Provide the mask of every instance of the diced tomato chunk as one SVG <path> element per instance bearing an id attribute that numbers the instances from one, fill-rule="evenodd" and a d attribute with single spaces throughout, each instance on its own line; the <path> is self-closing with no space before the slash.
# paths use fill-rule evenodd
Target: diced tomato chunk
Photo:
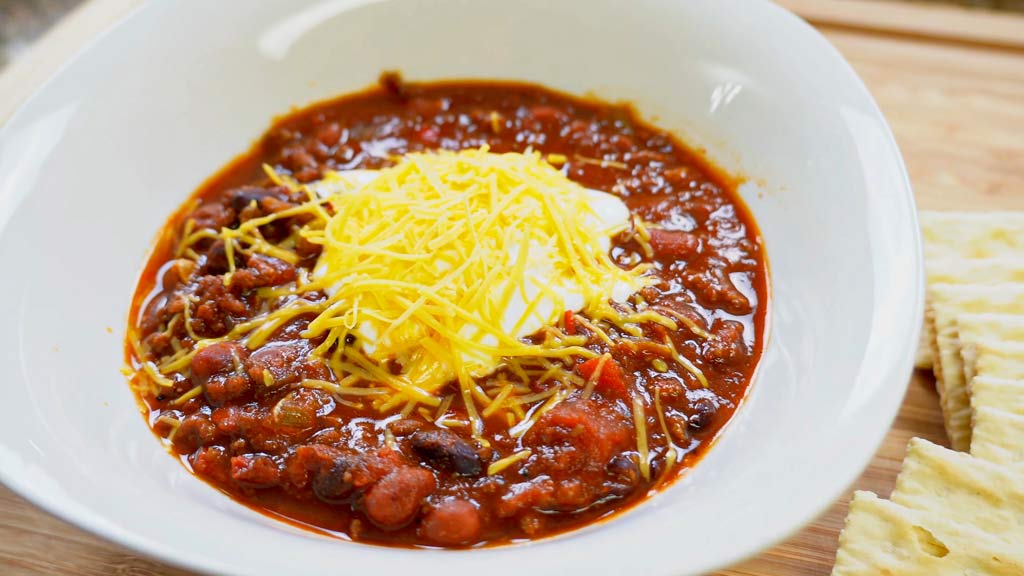
<path id="1" fill-rule="evenodd" d="M 624 372 L 619 364 L 610 357 L 601 357 L 591 359 L 577 366 L 577 370 L 581 376 L 589 380 L 597 371 L 599 366 L 601 367 L 594 389 L 605 396 L 620 398 L 628 398 L 628 383 Z"/>
<path id="2" fill-rule="evenodd" d="M 565 312 L 564 319 L 564 325 L 566 334 L 571 335 L 576 335 L 576 324 L 575 317 L 573 311 L 570 310 Z"/>
<path id="3" fill-rule="evenodd" d="M 240 485 L 253 488 L 265 488 L 279 484 L 280 472 L 278 465 L 270 456 L 263 454 L 244 454 L 244 455 L 232 457 L 230 461 L 231 467 L 231 478 Z"/>

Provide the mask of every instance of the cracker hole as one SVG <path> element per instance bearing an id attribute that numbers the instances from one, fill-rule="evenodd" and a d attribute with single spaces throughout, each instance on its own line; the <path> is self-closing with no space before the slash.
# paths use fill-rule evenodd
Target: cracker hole
<path id="1" fill-rule="evenodd" d="M 919 526 L 913 526 L 913 533 L 922 551 L 932 556 L 942 558 L 949 554 L 949 549 L 937 538 L 928 530 Z"/>

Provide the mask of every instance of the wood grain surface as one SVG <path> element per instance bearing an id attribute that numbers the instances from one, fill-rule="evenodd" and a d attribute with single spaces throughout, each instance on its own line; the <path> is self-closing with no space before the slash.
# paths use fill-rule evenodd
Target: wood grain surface
<path id="1" fill-rule="evenodd" d="M 815 24 L 851 62 L 871 90 L 893 128 L 904 155 L 920 208 L 973 210 L 1024 209 L 1024 18 L 975 12 L 946 7 L 898 6 L 872 0 L 784 0 L 780 1 Z M 904 403 L 890 432 L 872 462 L 850 491 L 817 521 L 768 552 L 723 572 L 718 576 L 821 576 L 829 573 L 851 490 L 866 489 L 887 496 L 892 488 L 909 438 L 919 436 L 941 444 L 946 442 L 932 377 L 919 372 L 912 377 Z M 139 557 L 40 511 L 0 486 L 0 574 L 15 576 L 28 575 L 138 576 L 157 575 L 180 576 L 189 574 Z M 90 0 L 67 19 L 0 78 L 0 122 L 58 66 L 96 34 L 138 4 L 140 0 Z"/>

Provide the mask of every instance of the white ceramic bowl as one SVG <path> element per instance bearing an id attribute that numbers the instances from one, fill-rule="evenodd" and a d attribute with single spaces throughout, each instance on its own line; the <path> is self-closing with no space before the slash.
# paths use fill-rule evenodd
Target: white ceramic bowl
<path id="1" fill-rule="evenodd" d="M 70 522 L 164 561 L 219 574 L 391 573 L 522 575 L 571 573 L 698 574 L 738 561 L 795 532 L 840 496 L 874 454 L 903 397 L 920 319 L 922 279 L 913 200 L 900 155 L 881 113 L 851 68 L 824 39 L 799 19 L 762 0 L 312 0 L 151 2 L 92 44 L 33 97 L 0 132 L 0 379 L 0 477 L 9 487 Z M 633 101 L 645 115 L 705 149 L 721 166 L 751 178 L 742 191 L 765 235 L 772 272 L 771 339 L 750 396 L 709 455 L 679 483 L 623 516 L 566 535 L 525 545 L 468 551 L 415 551 L 341 542 L 301 531 L 253 513 L 191 476 L 151 435 L 120 372 L 126 310 L 150 240 L 168 215 L 202 181 L 262 134 L 272 117 L 295 106 L 365 87 L 384 69 L 398 69 L 412 79 L 481 77 L 530 80 L 563 90 Z"/>

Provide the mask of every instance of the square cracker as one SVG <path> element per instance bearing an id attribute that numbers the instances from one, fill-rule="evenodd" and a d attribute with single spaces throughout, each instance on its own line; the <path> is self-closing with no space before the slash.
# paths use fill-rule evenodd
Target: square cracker
<path id="1" fill-rule="evenodd" d="M 919 438 L 912 438 L 890 500 L 911 509 L 936 513 L 953 522 L 968 524 L 1018 549 L 1024 549 L 1024 467 L 1000 465 L 956 451 L 952 451 Z"/>
<path id="2" fill-rule="evenodd" d="M 1024 255 L 1024 212 L 947 212 L 921 211 L 919 215 L 925 259 L 952 257 L 974 259 Z"/>
<path id="3" fill-rule="evenodd" d="M 1024 316 L 1005 314 L 963 314 L 956 317 L 956 329 L 961 341 L 961 358 L 964 362 L 964 377 L 969 386 L 977 371 L 978 359 L 982 352 L 987 359 L 997 362 L 1004 360 L 1010 361 L 1019 360 L 1024 363 Z M 1023 376 L 1012 376 L 989 371 L 987 375 L 1008 378 L 1015 378 Z M 1000 369 L 993 364 L 990 369 Z M 984 348 L 983 352 L 978 348 Z"/>
<path id="4" fill-rule="evenodd" d="M 948 258 L 938 257 L 926 261 L 925 266 L 926 277 L 928 285 L 943 284 L 957 285 L 966 284 L 1024 283 L 1024 257 L 1005 257 L 974 260 L 958 258 Z M 915 363 L 918 368 L 931 368 L 934 360 L 931 354 L 931 342 L 934 338 L 930 324 L 926 321 L 923 325 Z"/>
<path id="5" fill-rule="evenodd" d="M 931 576 L 954 575 L 1020 576 L 1024 571 L 1024 552 L 969 525 L 952 522 L 935 513 L 918 511 L 878 498 L 874 493 L 857 491 L 854 495 L 840 540 L 832 576 Z"/>
<path id="6" fill-rule="evenodd" d="M 1003 378 L 1011 380 L 1017 380 L 1024 379 L 1024 342 L 980 342 L 974 346 L 974 358 L 973 363 L 964 362 L 964 374 L 971 379 L 968 384 L 969 388 L 978 376 L 985 376 L 991 378 Z M 964 358 L 969 357 L 965 351 Z"/>
<path id="7" fill-rule="evenodd" d="M 1024 464 L 1024 416 L 1019 415 L 995 408 L 984 406 L 973 407 L 973 420 L 974 426 L 971 444 L 971 454 L 979 458 L 1002 464 Z"/>
<path id="8" fill-rule="evenodd" d="M 960 285 L 938 284 L 929 287 L 927 292 L 931 303 L 926 315 L 927 320 L 932 326 L 935 337 L 933 341 L 934 368 L 946 429 L 953 449 L 964 451 L 970 446 L 971 432 L 971 414 L 963 368 L 957 319 L 961 314 L 994 313 L 1013 314 L 1024 313 L 1024 284 Z"/>
<path id="9" fill-rule="evenodd" d="M 948 272 L 957 272 L 941 263 L 930 264 L 945 259 L 972 260 L 998 258 L 1014 259 L 1024 253 L 1024 212 L 982 212 L 974 213 L 922 211 L 919 215 L 928 284 L 949 283 L 961 283 L 960 278 L 969 281 L 974 275 L 979 283 L 991 282 L 1020 281 L 1005 277 L 996 278 L 1001 273 L 993 268 L 958 273 L 956 281 L 950 280 Z M 923 328 L 921 344 L 918 349 L 915 364 L 921 368 L 929 368 L 935 359 L 930 346 L 925 345 L 933 337 L 927 324 Z"/>
<path id="10" fill-rule="evenodd" d="M 984 375 L 979 375 L 972 380 L 970 393 L 972 410 L 981 407 L 985 407 L 1003 411 L 1015 415 L 1024 417 L 1024 381 Z M 1021 443 L 1024 444 L 1024 438 L 1020 438 Z"/>

